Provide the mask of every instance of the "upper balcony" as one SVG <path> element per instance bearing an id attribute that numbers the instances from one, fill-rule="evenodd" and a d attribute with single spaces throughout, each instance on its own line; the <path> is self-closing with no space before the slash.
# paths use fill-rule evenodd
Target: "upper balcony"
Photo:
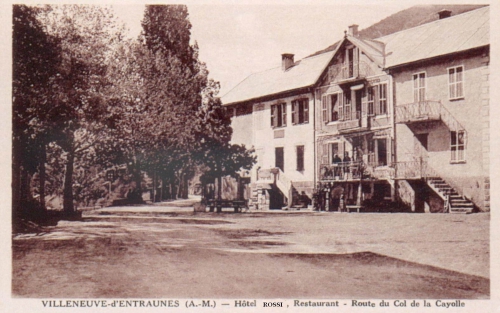
<path id="1" fill-rule="evenodd" d="M 341 162 L 329 164 L 320 164 L 320 181 L 358 181 L 362 179 L 372 179 L 383 180 L 392 179 L 394 176 L 394 168 L 381 164 L 376 164 L 368 158 L 367 162 L 363 161 L 359 161 Z"/>
<path id="2" fill-rule="evenodd" d="M 359 62 L 351 62 L 340 64 L 330 66 L 329 71 L 330 80 L 339 84 L 345 84 L 358 81 L 374 75 L 374 71 L 373 71 L 368 63 L 361 61 Z"/>
<path id="3" fill-rule="evenodd" d="M 361 126 L 361 111 L 352 111 L 350 112 L 345 112 L 341 118 L 338 123 L 337 128 L 339 132 L 343 132 L 351 130 L 357 128 Z"/>
<path id="4" fill-rule="evenodd" d="M 429 100 L 401 105 L 396 105 L 396 123 L 403 124 L 407 124 L 437 121 L 442 121 L 451 131 L 460 131 L 465 129 L 446 108 L 439 101 Z"/>

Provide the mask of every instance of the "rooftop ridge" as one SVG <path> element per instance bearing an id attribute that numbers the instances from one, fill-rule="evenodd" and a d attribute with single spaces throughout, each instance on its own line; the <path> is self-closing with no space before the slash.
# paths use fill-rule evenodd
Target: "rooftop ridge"
<path id="1" fill-rule="evenodd" d="M 423 24 L 409 28 L 392 33 L 384 36 L 375 38 L 374 40 L 380 40 L 387 37 L 395 36 L 395 35 L 403 32 L 412 30 L 420 28 L 425 26 L 428 27 L 433 24 L 439 22 L 446 22 L 454 19 L 459 17 L 463 17 L 464 15 L 468 15 L 473 13 L 477 13 L 478 12 L 476 11 L 489 9 L 489 5 L 485 5 L 485 6 L 480 8 L 469 11 L 455 15 L 452 16 L 444 19 L 440 19 L 436 20 Z"/>

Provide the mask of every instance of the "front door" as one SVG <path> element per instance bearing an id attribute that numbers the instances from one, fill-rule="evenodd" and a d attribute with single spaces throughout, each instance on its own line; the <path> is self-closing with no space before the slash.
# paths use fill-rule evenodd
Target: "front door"
<path id="1" fill-rule="evenodd" d="M 283 172 L 284 170 L 284 148 L 282 147 L 276 147 L 275 150 L 275 167 L 280 168 Z"/>

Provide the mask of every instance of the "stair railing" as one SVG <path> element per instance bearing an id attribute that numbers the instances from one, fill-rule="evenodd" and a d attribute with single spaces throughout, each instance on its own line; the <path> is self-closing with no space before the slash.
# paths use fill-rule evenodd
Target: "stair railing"
<path id="1" fill-rule="evenodd" d="M 290 179 L 288 178 L 282 170 L 278 168 L 278 171 L 275 177 L 276 177 L 276 184 L 281 191 L 286 195 L 287 199 L 288 206 L 291 207 L 293 198 L 292 191 L 292 183 Z"/>

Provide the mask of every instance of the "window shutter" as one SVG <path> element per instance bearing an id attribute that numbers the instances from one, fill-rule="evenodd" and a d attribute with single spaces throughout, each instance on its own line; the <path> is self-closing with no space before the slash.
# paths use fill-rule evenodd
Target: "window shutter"
<path id="1" fill-rule="evenodd" d="M 292 101 L 291 106 L 292 104 L 292 110 L 291 114 L 292 120 L 292 125 L 295 125 L 297 122 L 296 112 L 297 110 L 297 101 Z"/>
<path id="2" fill-rule="evenodd" d="M 339 120 L 344 120 L 344 97 L 343 93 L 339 93 Z"/>
<path id="3" fill-rule="evenodd" d="M 392 139 L 389 137 L 387 137 L 387 146 L 386 150 L 387 158 L 386 156 L 387 164 L 389 167 L 392 163 L 392 148 L 393 150 Z"/>
<path id="4" fill-rule="evenodd" d="M 309 121 L 309 103 L 308 99 L 304 99 L 306 100 L 303 100 L 304 116 L 304 123 L 308 123 Z"/>
<path id="5" fill-rule="evenodd" d="M 353 50 L 353 75 L 354 77 L 358 77 L 359 75 L 359 50 L 356 46 Z"/>
<path id="6" fill-rule="evenodd" d="M 322 98 L 322 121 L 325 123 L 329 122 L 328 121 L 328 107 L 327 100 L 329 97 L 325 95 Z"/>
<path id="7" fill-rule="evenodd" d="M 379 91 L 380 85 L 376 86 L 375 87 L 377 88 L 373 88 L 374 106 L 374 110 L 375 110 L 374 114 L 376 115 L 380 115 L 380 96 Z"/>
<path id="8" fill-rule="evenodd" d="M 275 127 L 276 125 L 276 107 L 277 106 L 273 105 L 271 107 L 271 127 Z"/>
<path id="9" fill-rule="evenodd" d="M 327 161 L 329 160 L 328 155 L 328 147 L 329 145 L 325 143 L 324 142 L 321 146 L 322 151 L 321 152 L 321 164 L 326 164 L 330 163 Z"/>
<path id="10" fill-rule="evenodd" d="M 299 124 L 300 123 L 299 116 L 299 109 L 300 111 L 299 101 L 295 100 L 297 101 L 292 102 L 296 105 L 292 105 L 294 110 L 292 114 L 293 117 L 291 117 L 295 120 L 295 124 Z"/>
<path id="11" fill-rule="evenodd" d="M 463 67 L 458 67 L 456 71 L 456 96 L 459 97 L 463 97 Z"/>
<path id="12" fill-rule="evenodd" d="M 282 125 L 285 126 L 287 125 L 287 105 L 288 104 L 285 103 L 281 104 L 282 108 Z"/>
<path id="13" fill-rule="evenodd" d="M 366 116 L 367 114 L 367 98 L 368 88 L 370 87 L 365 87 L 362 92 L 362 116 Z"/>

